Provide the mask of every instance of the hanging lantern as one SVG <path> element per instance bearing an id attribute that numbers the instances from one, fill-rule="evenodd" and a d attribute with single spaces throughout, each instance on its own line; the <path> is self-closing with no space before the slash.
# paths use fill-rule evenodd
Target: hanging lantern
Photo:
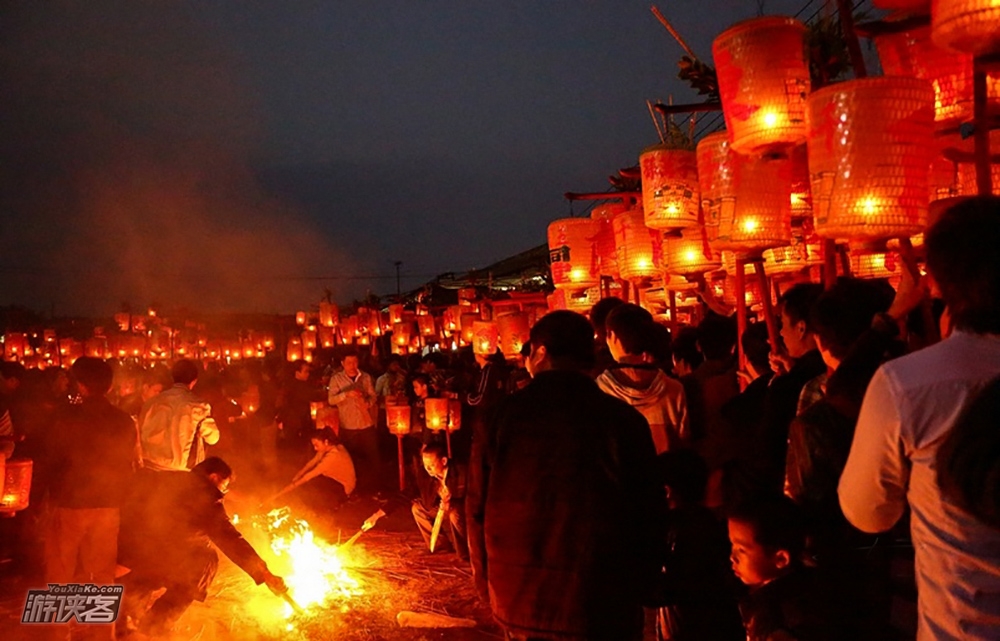
<path id="1" fill-rule="evenodd" d="M 619 270 L 621 277 L 626 280 L 638 280 L 655 276 L 661 271 L 662 257 L 662 233 L 646 226 L 642 208 L 638 207 L 618 214 L 613 221 Z"/>
<path id="2" fill-rule="evenodd" d="M 981 55 L 1000 53 L 1000 4 L 993 0 L 933 0 L 931 11 L 931 37 L 938 46 L 970 54 Z"/>
<path id="3" fill-rule="evenodd" d="M 523 312 L 517 312 L 497 317 L 496 321 L 499 334 L 501 351 L 505 357 L 509 359 L 519 356 L 523 345 L 529 341 L 530 327 L 528 314 Z"/>
<path id="4" fill-rule="evenodd" d="M 387 425 L 389 433 L 399 436 L 410 434 L 411 426 L 411 407 L 408 405 L 398 405 L 386 404 Z"/>
<path id="5" fill-rule="evenodd" d="M 823 264 L 822 244 L 811 230 L 811 222 L 804 228 L 801 221 L 797 225 L 793 223 L 792 232 L 792 244 L 763 251 L 767 274 L 772 276 L 796 272 L 811 266 Z"/>
<path id="6" fill-rule="evenodd" d="M 853 277 L 864 279 L 892 279 L 901 275 L 901 270 L 905 268 L 897 253 L 893 251 L 888 251 L 884 248 L 876 250 L 869 248 L 861 247 L 857 249 L 852 248 L 849 253 L 851 268 L 851 273 Z"/>
<path id="7" fill-rule="evenodd" d="M 815 227 L 818 234 L 826 238 L 877 239 L 914 235 L 925 227 L 927 219 L 929 167 L 933 156 L 933 91 L 926 81 L 910 78 L 882 77 L 847 81 L 818 90 L 809 99 L 810 132 L 809 153 Z"/>
<path id="8" fill-rule="evenodd" d="M 697 151 L 699 183 L 702 201 L 702 212 L 708 240 L 712 241 L 717 237 L 720 223 L 724 211 L 727 216 L 731 216 L 731 210 L 734 205 L 739 169 L 745 161 L 745 157 L 739 155 L 732 151 L 726 131 L 706 135 L 698 144 Z"/>
<path id="9" fill-rule="evenodd" d="M 598 274 L 615 278 L 620 277 L 615 246 L 615 240 L 613 220 L 616 215 L 628 209 L 622 202 L 597 206 L 592 210 L 591 218 L 599 226 L 595 240 L 595 251 L 598 262 Z"/>
<path id="10" fill-rule="evenodd" d="M 804 142 L 806 138 L 805 106 L 810 89 L 810 78 L 804 39 L 806 30 L 803 24 L 793 18 L 773 16 L 753 19 L 739 23 L 719 35 L 713 42 L 713 58 L 716 65 L 719 92 L 729 138 L 736 152 L 748 154 L 781 148 Z"/>
<path id="11" fill-rule="evenodd" d="M 791 163 L 788 158 L 764 156 L 745 160 L 739 167 L 734 207 L 723 209 L 717 238 L 713 244 L 716 249 L 731 250 L 741 254 L 754 255 L 765 249 L 782 246 L 791 242 Z"/>
<path id="12" fill-rule="evenodd" d="M 29 459 L 9 459 L 4 462 L 0 459 L 0 468 L 3 472 L 2 494 L 0 494 L 0 514 L 10 515 L 28 507 L 32 480 L 33 462 Z"/>
<path id="13" fill-rule="evenodd" d="M 874 38 L 885 75 L 914 77 L 930 81 L 935 92 L 935 121 L 938 127 L 949 127 L 973 118 L 973 55 L 965 53 L 960 53 L 938 47 L 931 40 L 930 27 L 918 27 L 901 33 L 881 35 Z M 1000 105 L 1000 78 L 994 74 L 987 77 L 988 104 L 993 107 Z"/>
<path id="14" fill-rule="evenodd" d="M 706 230 L 702 224 L 669 234 L 664 234 L 663 243 L 663 249 L 665 268 L 668 273 L 684 276 L 693 276 L 720 269 L 721 263 L 720 255 L 709 244 Z"/>
<path id="15" fill-rule="evenodd" d="M 554 286 L 558 289 L 584 289 L 600 283 L 595 244 L 599 233 L 599 225 L 591 219 L 581 218 L 566 218 L 553 221 L 548 228 L 548 241 L 551 272 Z"/>
<path id="16" fill-rule="evenodd" d="M 449 420 L 449 400 L 442 398 L 427 398 L 424 402 L 426 425 L 429 430 L 436 431 L 440 431 L 447 428 Z"/>
<path id="17" fill-rule="evenodd" d="M 639 157 L 646 227 L 654 229 L 677 229 L 698 225 L 699 196 L 696 153 L 692 150 L 672 148 L 664 143 L 646 148 Z"/>

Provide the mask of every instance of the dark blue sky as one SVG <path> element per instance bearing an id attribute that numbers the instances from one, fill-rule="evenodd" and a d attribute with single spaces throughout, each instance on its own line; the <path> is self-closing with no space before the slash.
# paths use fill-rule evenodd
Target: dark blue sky
<path id="1" fill-rule="evenodd" d="M 125 301 L 248 311 L 288 311 L 316 300 L 328 286 L 339 300 L 395 290 L 392 261 L 403 260 L 404 287 L 418 284 L 438 273 L 475 267 L 540 244 L 548 221 L 568 213 L 565 190 L 605 190 L 609 173 L 635 163 L 640 150 L 657 139 L 644 100 L 700 100 L 674 78 L 681 50 L 651 14 L 648 0 L 592 2 L 274 2 L 8 3 L 0 11 L 0 69 L 6 90 L 0 100 L 0 304 L 18 303 L 65 312 L 110 313 Z M 728 25 L 758 12 L 754 0 L 707 0 L 659 5 L 699 54 L 709 60 L 711 39 Z M 794 13 L 806 2 L 766 1 L 766 13 Z"/>

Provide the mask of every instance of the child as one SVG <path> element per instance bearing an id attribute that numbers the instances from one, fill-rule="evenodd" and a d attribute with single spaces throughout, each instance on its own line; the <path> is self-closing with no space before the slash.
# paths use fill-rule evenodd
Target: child
<path id="1" fill-rule="evenodd" d="M 741 622 L 736 596 L 738 585 L 729 570 L 728 558 L 729 548 L 724 525 L 704 504 L 708 475 L 707 465 L 698 453 L 688 449 L 675 449 L 659 456 L 661 478 L 665 486 L 669 502 L 667 548 L 658 594 L 660 605 L 657 620 L 657 641 L 703 640 L 708 641 L 741 641 L 746 638 Z"/>
<path id="2" fill-rule="evenodd" d="M 774 496 L 737 509 L 728 516 L 729 537 L 732 546 L 731 561 L 735 575 L 751 590 L 741 602 L 740 608 L 749 641 L 819 641 L 854 638 L 845 628 L 845 618 L 838 615 L 839 607 L 833 601 L 831 592 L 822 586 L 814 571 L 804 566 L 802 560 L 806 537 L 805 527 L 797 506 L 786 496 Z"/>

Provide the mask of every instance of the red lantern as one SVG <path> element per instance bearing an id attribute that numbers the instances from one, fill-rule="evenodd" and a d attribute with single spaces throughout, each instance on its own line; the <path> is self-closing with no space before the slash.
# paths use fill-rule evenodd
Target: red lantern
<path id="1" fill-rule="evenodd" d="M 595 244 L 600 230 L 599 224 L 588 218 L 566 218 L 553 221 L 548 228 L 548 243 L 550 255 L 550 267 L 554 286 L 558 289 L 566 289 L 579 290 L 599 284 L 600 280 Z"/>
<path id="2" fill-rule="evenodd" d="M 792 232 L 792 244 L 763 251 L 767 274 L 773 275 L 793 273 L 814 265 L 823 265 L 822 244 L 814 234 L 809 233 L 800 225 L 793 225 Z M 811 220 L 808 228 L 811 233 Z"/>
<path id="3" fill-rule="evenodd" d="M 388 431 L 393 434 L 399 436 L 409 434 L 411 429 L 411 407 L 408 405 L 398 405 L 386 404 L 387 423 Z"/>
<path id="4" fill-rule="evenodd" d="M 994 54 L 1000 52 L 1000 4 L 993 0 L 933 0 L 931 12 L 931 27 L 933 40 L 938 46 L 976 55 Z"/>
<path id="5" fill-rule="evenodd" d="M 424 401 L 426 427 L 433 431 L 440 431 L 447 428 L 449 420 L 449 400 L 441 398 L 429 398 Z"/>
<path id="6" fill-rule="evenodd" d="M 695 151 L 673 148 L 663 143 L 648 148 L 641 153 L 639 160 L 642 182 L 645 225 L 653 229 L 668 230 L 693 226 L 698 224 L 699 203 L 697 161 Z"/>
<path id="7" fill-rule="evenodd" d="M 772 16 L 753 19 L 739 23 L 719 35 L 713 43 L 713 55 L 726 125 L 734 151 L 747 154 L 781 148 L 804 142 L 806 137 L 805 103 L 811 87 L 804 38 L 806 30 L 804 25 L 793 18 Z"/>
<path id="8" fill-rule="evenodd" d="M 705 226 L 699 225 L 670 234 L 665 234 L 663 240 L 663 249 L 665 268 L 668 273 L 686 276 L 691 276 L 713 271 L 719 269 L 721 265 L 721 259 L 718 253 L 709 244 Z"/>
<path id="9" fill-rule="evenodd" d="M 902 271 L 905 267 L 897 253 L 883 249 L 875 249 L 862 247 L 857 249 L 852 248 L 849 253 L 852 277 L 866 279 L 892 279 L 901 275 Z"/>
<path id="10" fill-rule="evenodd" d="M 303 359 L 303 351 L 302 342 L 299 337 L 293 337 L 289 339 L 286 348 L 286 359 L 291 362 L 295 362 Z"/>
<path id="11" fill-rule="evenodd" d="M 472 342 L 474 354 L 485 356 L 490 356 L 494 354 L 499 346 L 499 332 L 496 323 L 492 321 L 475 321 L 473 324 L 473 337 Z"/>
<path id="12" fill-rule="evenodd" d="M 720 221 L 719 234 L 713 245 L 717 248 L 750 255 L 757 254 L 763 250 L 788 244 L 791 240 L 791 164 L 788 158 L 764 156 L 747 160 L 739 165 L 736 184 L 736 197 L 732 208 L 724 208 Z"/>
<path id="13" fill-rule="evenodd" d="M 914 77 L 926 80 L 932 84 L 935 95 L 935 122 L 940 127 L 947 127 L 971 119 L 973 115 L 973 56 L 940 48 L 931 41 L 930 27 L 922 27 L 895 34 L 882 35 L 874 38 L 885 75 Z M 989 104 L 994 107 L 1000 104 L 1000 79 L 994 74 L 987 77 Z"/>
<path id="14" fill-rule="evenodd" d="M 434 317 L 429 315 L 418 315 L 417 318 L 419 332 L 421 336 L 429 337 L 436 335 L 436 326 Z"/>
<path id="15" fill-rule="evenodd" d="M 518 312 L 499 316 L 496 321 L 499 333 L 501 350 L 506 358 L 514 358 L 519 355 L 524 344 L 528 342 L 530 333 L 530 327 L 528 313 Z"/>
<path id="16" fill-rule="evenodd" d="M 403 347 L 409 346 L 412 338 L 412 323 L 399 321 L 393 324 L 393 343 L 398 346 Z"/>
<path id="17" fill-rule="evenodd" d="M 927 81 L 911 78 L 881 77 L 846 81 L 817 90 L 809 99 L 810 134 L 809 153 L 815 227 L 818 234 L 826 238 L 877 239 L 912 235 L 923 230 L 927 221 L 929 167 L 933 156 L 933 90 Z"/>
<path id="18" fill-rule="evenodd" d="M 0 470 L 2 470 L 2 494 L 0 494 L 0 513 L 9 515 L 29 507 L 30 492 L 32 479 L 33 463 L 30 459 L 11 459 L 4 461 L 0 454 Z"/>
<path id="19" fill-rule="evenodd" d="M 658 275 L 661 271 L 662 259 L 662 235 L 660 231 L 647 228 L 642 208 L 636 208 L 620 213 L 613 221 L 619 270 L 621 277 L 627 280 L 640 280 Z"/>
<path id="20" fill-rule="evenodd" d="M 710 242 L 717 237 L 720 223 L 724 209 L 728 217 L 735 202 L 739 169 L 746 159 L 732 151 L 727 133 L 723 131 L 707 135 L 698 143 L 697 152 L 699 181 L 702 201 L 702 212 L 707 236 Z"/>
<path id="21" fill-rule="evenodd" d="M 475 333 L 474 324 L 479 321 L 479 315 L 472 313 L 463 313 L 460 319 L 461 331 L 460 336 L 462 345 L 471 345 L 474 339 Z"/>
<path id="22" fill-rule="evenodd" d="M 319 313 L 320 325 L 324 327 L 333 327 L 339 322 L 339 309 L 333 304 L 329 302 L 321 302 L 319 305 Z"/>
<path id="23" fill-rule="evenodd" d="M 796 220 L 812 216 L 811 189 L 808 162 L 808 153 L 806 145 L 797 145 L 790 154 L 791 170 L 792 181 L 790 202 L 793 225 Z"/>
<path id="24" fill-rule="evenodd" d="M 403 322 L 404 309 L 403 305 L 396 304 L 394 305 L 390 305 L 388 309 L 389 317 L 389 322 L 395 325 L 395 324 Z"/>

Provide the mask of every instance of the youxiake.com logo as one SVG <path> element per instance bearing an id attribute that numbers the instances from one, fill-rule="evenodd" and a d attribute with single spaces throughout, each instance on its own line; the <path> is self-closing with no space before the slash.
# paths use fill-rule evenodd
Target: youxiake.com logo
<path id="1" fill-rule="evenodd" d="M 114 623 L 117 619 L 124 589 L 122 585 L 68 584 L 49 584 L 47 590 L 29 590 L 21 622 L 27 624 L 55 624 L 67 623 L 74 620 L 80 623 Z"/>

